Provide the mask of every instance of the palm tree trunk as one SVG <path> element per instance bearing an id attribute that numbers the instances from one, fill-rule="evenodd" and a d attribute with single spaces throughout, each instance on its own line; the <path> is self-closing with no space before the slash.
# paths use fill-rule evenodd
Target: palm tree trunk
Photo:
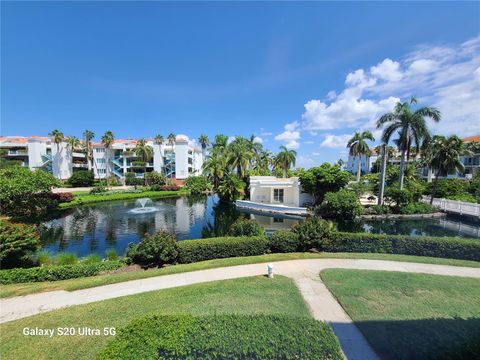
<path id="1" fill-rule="evenodd" d="M 283 178 L 286 178 L 287 174 L 287 165 L 288 164 L 284 163 L 283 168 Z"/>
<path id="2" fill-rule="evenodd" d="M 405 159 L 406 151 L 404 150 L 402 150 L 401 155 L 400 168 L 399 187 L 401 191 L 403 189 L 404 181 L 405 163 Z"/>
<path id="3" fill-rule="evenodd" d="M 359 155 L 357 169 L 357 183 L 360 182 L 361 172 L 361 155 Z"/>
<path id="4" fill-rule="evenodd" d="M 433 200 L 436 192 L 438 183 L 438 179 L 439 173 L 441 171 L 437 171 L 436 176 L 435 174 L 434 184 L 432 189 L 430 201 L 430 205 L 434 204 L 433 203 Z"/>

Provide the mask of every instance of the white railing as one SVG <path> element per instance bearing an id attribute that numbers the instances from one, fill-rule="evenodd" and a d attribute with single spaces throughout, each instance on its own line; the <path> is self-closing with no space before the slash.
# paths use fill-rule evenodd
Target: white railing
<path id="1" fill-rule="evenodd" d="M 434 198 L 432 205 L 439 207 L 443 211 L 461 215 L 467 215 L 476 217 L 480 219 L 480 204 L 478 204 L 453 200 Z M 430 202 L 430 197 L 423 197 L 423 202 Z"/>
<path id="2" fill-rule="evenodd" d="M 235 203 L 237 207 L 262 212 L 274 213 L 283 214 L 298 215 L 303 216 L 307 215 L 307 209 L 303 207 L 288 206 L 281 204 L 259 203 L 243 200 L 237 200 Z"/>

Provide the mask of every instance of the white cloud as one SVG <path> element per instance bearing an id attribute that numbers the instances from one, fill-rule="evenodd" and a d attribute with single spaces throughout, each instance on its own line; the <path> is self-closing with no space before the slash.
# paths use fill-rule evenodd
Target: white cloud
<path id="1" fill-rule="evenodd" d="M 327 93 L 327 98 L 328 100 L 332 100 L 336 98 L 337 96 L 337 95 L 336 91 L 332 90 Z"/>
<path id="2" fill-rule="evenodd" d="M 253 141 L 255 142 L 253 143 L 257 143 L 261 144 L 263 143 L 263 139 L 261 137 L 257 136 L 256 136 Z"/>
<path id="3" fill-rule="evenodd" d="M 266 129 L 262 128 L 260 130 L 260 135 L 265 137 L 273 135 L 273 133 L 265 130 Z"/>
<path id="4" fill-rule="evenodd" d="M 438 63 L 435 60 L 425 59 L 414 60 L 410 65 L 409 68 L 411 74 L 418 74 L 427 73 L 433 71 L 438 67 Z"/>
<path id="5" fill-rule="evenodd" d="M 305 156 L 301 155 L 300 157 L 299 155 L 296 161 L 296 167 L 300 167 L 307 168 L 314 166 L 316 163 L 314 159 L 313 159 L 309 156 Z"/>
<path id="6" fill-rule="evenodd" d="M 335 135 L 331 134 L 326 134 L 325 137 L 324 141 L 320 144 L 321 147 L 334 148 L 345 148 L 349 140 L 352 136 L 352 134 Z"/>
<path id="7" fill-rule="evenodd" d="M 318 134 L 318 132 L 314 131 L 309 131 L 309 134 L 313 136 L 317 136 Z"/>
<path id="8" fill-rule="evenodd" d="M 279 134 L 275 136 L 275 140 L 285 142 L 285 146 L 290 149 L 298 149 L 299 145 L 300 133 L 297 129 L 299 126 L 299 121 L 295 121 L 291 123 L 287 123 L 284 127 L 284 132 Z"/>
<path id="9" fill-rule="evenodd" d="M 307 140 L 309 141 L 304 141 L 304 144 L 314 144 L 315 142 L 311 140 Z"/>
<path id="10" fill-rule="evenodd" d="M 227 140 L 227 144 L 229 144 L 234 141 L 236 137 L 234 136 L 229 136 Z"/>
<path id="11" fill-rule="evenodd" d="M 370 71 L 372 75 L 380 79 L 388 81 L 398 81 L 403 78 L 403 74 L 400 69 L 400 63 L 387 58 L 380 63 L 370 68 Z"/>

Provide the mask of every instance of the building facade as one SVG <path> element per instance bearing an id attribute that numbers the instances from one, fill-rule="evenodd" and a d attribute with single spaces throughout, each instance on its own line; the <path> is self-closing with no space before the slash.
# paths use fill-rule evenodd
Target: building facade
<path id="1" fill-rule="evenodd" d="M 200 148 L 193 145 L 187 136 L 179 134 L 173 144 L 166 143 L 158 144 L 148 139 L 147 144 L 153 148 L 153 157 L 145 164 L 135 155 L 135 148 L 138 140 L 126 139 L 115 139 L 109 148 L 98 142 L 92 142 L 93 160 L 91 165 L 95 178 L 102 179 L 113 176 L 123 183 L 127 172 L 133 172 L 136 177 L 144 178 L 144 171 L 149 172 L 154 171 L 164 174 L 169 178 L 182 180 L 191 175 L 201 175 L 204 155 Z M 73 172 L 79 169 L 89 169 L 83 145 L 77 149 L 71 149 L 67 142 L 55 143 L 48 137 L 0 137 L 0 147 L 3 151 L 3 158 L 10 160 L 18 160 L 20 165 L 28 167 L 32 170 L 41 169 L 50 172 L 58 179 L 65 180 L 69 178 Z"/>

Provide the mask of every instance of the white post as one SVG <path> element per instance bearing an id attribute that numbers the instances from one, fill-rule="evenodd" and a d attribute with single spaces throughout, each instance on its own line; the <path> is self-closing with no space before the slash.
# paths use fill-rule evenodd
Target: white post
<path id="1" fill-rule="evenodd" d="M 273 278 L 273 264 L 268 264 L 267 267 L 268 276 L 269 278 Z"/>

